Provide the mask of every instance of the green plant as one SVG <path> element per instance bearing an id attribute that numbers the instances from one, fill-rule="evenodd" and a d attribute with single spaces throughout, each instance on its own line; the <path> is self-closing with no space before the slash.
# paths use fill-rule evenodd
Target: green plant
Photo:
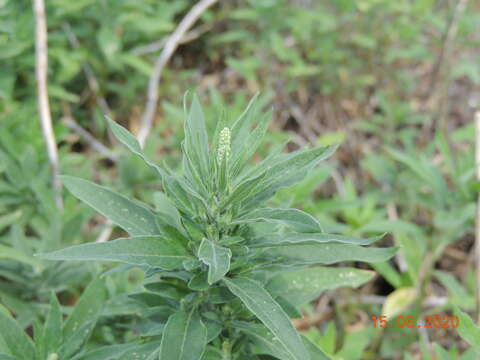
<path id="1" fill-rule="evenodd" d="M 175 359 L 260 359 L 264 353 L 279 359 L 303 360 L 327 358 L 320 349 L 298 334 L 288 316 L 299 316 L 298 307 L 314 299 L 324 290 L 341 286 L 357 286 L 371 279 L 373 272 L 348 268 L 332 268 L 310 265 L 329 264 L 342 261 L 385 261 L 395 253 L 396 248 L 366 248 L 381 237 L 363 239 L 325 233 L 317 219 L 299 209 L 267 208 L 262 206 L 280 189 L 298 183 L 319 162 L 332 154 L 335 147 L 324 147 L 298 150 L 287 154 L 273 151 L 262 161 L 249 167 L 249 160 L 256 151 L 267 129 L 268 115 L 262 115 L 254 100 L 236 121 L 230 124 L 222 117 L 218 123 L 210 146 L 200 104 L 195 96 L 186 120 L 181 174 L 159 167 L 146 157 L 134 136 L 111 120 L 110 127 L 117 138 L 157 173 L 164 192 L 156 192 L 153 198 L 155 209 L 83 179 L 63 176 L 64 183 L 72 193 L 128 232 L 132 236 L 103 243 L 84 244 L 41 255 L 49 260 L 77 260 L 118 261 L 143 268 L 148 278 L 144 292 L 136 296 L 152 306 L 151 320 L 157 323 L 156 329 L 144 337 L 145 342 L 157 344 L 150 358 Z M 118 348 L 108 347 L 100 350 L 112 355 Z"/>
<path id="2" fill-rule="evenodd" d="M 34 322 L 33 330 L 34 336 L 33 340 L 23 331 L 21 326 L 4 307 L 0 306 L 0 358 L 7 360 L 27 359 L 32 360 L 44 360 L 77 359 L 76 355 L 81 353 L 83 347 L 90 336 L 106 299 L 106 293 L 105 286 L 101 280 L 95 280 L 87 287 L 68 317 L 64 322 L 63 311 L 55 295 L 51 294 L 50 307 L 42 328 L 39 322 Z"/>

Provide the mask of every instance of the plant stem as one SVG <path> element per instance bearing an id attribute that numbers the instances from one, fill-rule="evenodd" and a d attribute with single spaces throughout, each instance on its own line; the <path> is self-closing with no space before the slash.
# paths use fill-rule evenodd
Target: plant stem
<path id="1" fill-rule="evenodd" d="M 223 342 L 222 349 L 222 360 L 231 360 L 231 345 L 228 339 Z"/>

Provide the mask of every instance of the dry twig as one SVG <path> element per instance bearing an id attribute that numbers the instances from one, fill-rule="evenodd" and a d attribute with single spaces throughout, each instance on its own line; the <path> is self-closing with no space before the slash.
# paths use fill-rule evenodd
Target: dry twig
<path id="1" fill-rule="evenodd" d="M 477 213 L 476 217 L 475 238 L 475 248 L 476 270 L 477 310 L 477 320 L 480 324 L 480 195 L 477 200 Z M 480 111 L 475 112 L 476 139 L 476 165 L 475 163 L 477 181 L 480 181 Z"/>
<path id="2" fill-rule="evenodd" d="M 57 205 L 61 210 L 63 207 L 61 189 L 62 185 L 59 176 L 59 164 L 57 146 L 54 135 L 48 97 L 47 80 L 48 60 L 47 49 L 47 29 L 44 0 L 34 0 L 34 11 L 36 26 L 35 42 L 36 50 L 35 56 L 36 62 L 36 70 L 37 90 L 38 106 L 43 135 L 46 143 L 48 155 L 53 177 L 53 186 L 55 194 L 55 200 Z"/>
<path id="3" fill-rule="evenodd" d="M 219 0 L 201 0 L 193 6 L 179 24 L 173 33 L 168 38 L 159 57 L 156 60 L 153 73 L 149 80 L 147 99 L 146 107 L 142 116 L 140 129 L 138 135 L 139 142 L 143 146 L 148 135 L 152 127 L 158 100 L 158 90 L 161 73 L 181 41 L 185 34 L 201 15 L 208 8 Z"/>
<path id="4" fill-rule="evenodd" d="M 118 160 L 116 155 L 105 146 L 97 140 L 87 131 L 80 126 L 73 118 L 69 117 L 63 117 L 62 122 L 69 128 L 78 134 L 96 151 L 102 154 L 107 158 L 113 162 L 115 162 Z"/>
<path id="5" fill-rule="evenodd" d="M 132 55 L 141 56 L 161 50 L 165 45 L 169 37 L 162 38 L 162 39 L 149 44 L 140 46 L 135 48 L 131 51 Z M 206 32 L 210 30 L 211 27 L 210 24 L 203 24 L 192 30 L 188 32 L 180 39 L 178 43 L 179 45 L 187 43 L 192 41 L 196 39 L 202 35 Z"/>

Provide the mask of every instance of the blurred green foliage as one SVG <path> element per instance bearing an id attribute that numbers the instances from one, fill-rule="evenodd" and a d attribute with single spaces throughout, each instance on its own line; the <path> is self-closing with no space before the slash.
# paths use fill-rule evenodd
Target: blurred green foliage
<path id="1" fill-rule="evenodd" d="M 451 312 L 454 306 L 473 312 L 475 304 L 475 276 L 472 265 L 462 268 L 448 257 L 448 249 L 461 250 L 466 257 L 473 244 L 474 202 L 479 187 L 475 178 L 473 152 L 474 130 L 470 123 L 479 100 L 480 68 L 478 61 L 480 10 L 476 1 L 470 1 L 456 24 L 456 35 L 445 49 L 445 38 L 458 7 L 457 2 L 442 0 L 350 0 L 328 1 L 294 0 L 239 0 L 220 3 L 206 12 L 194 29 L 200 35 L 180 47 L 163 73 L 160 88 L 161 99 L 155 126 L 144 150 L 149 157 L 178 168 L 183 116 L 182 99 L 185 89 L 199 88 L 210 132 L 225 108 L 235 118 L 258 89 L 262 106 L 273 107 L 274 122 L 265 147 L 257 156 L 264 157 L 274 147 L 290 139 L 291 150 L 309 141 L 318 144 L 342 143 L 338 157 L 314 171 L 302 183 L 274 198 L 276 205 L 293 205 L 315 215 L 328 231 L 360 236 L 389 232 L 387 244 L 400 246 L 399 256 L 393 261 L 373 265 L 381 278 L 370 292 L 380 291 L 387 299 L 398 290 L 414 288 L 417 292 L 404 311 L 420 316 L 430 313 Z M 63 118 L 72 118 L 102 143 L 111 143 L 104 118 L 106 113 L 135 132 L 145 103 L 147 82 L 162 43 L 195 1 L 48 0 L 49 92 L 62 173 L 93 179 L 148 202 L 159 186 L 151 172 L 140 161 L 115 148 L 116 161 L 89 149 L 89 144 L 64 125 Z M 28 329 L 35 320 L 42 321 L 53 290 L 66 312 L 98 269 L 81 264 L 46 263 L 32 254 L 81 242 L 94 241 L 106 225 L 89 210 L 64 193 L 65 211 L 58 212 L 53 201 L 48 163 L 37 115 L 34 46 L 34 16 L 30 0 L 0 0 L 0 301 L 16 315 L 20 327 Z M 336 322 L 311 331 L 308 336 L 335 358 L 392 359 L 407 349 L 412 354 L 421 353 L 423 359 L 474 359 L 473 349 L 460 355 L 467 346 L 449 333 L 446 339 L 436 339 L 432 352 L 416 331 L 392 329 L 373 335 L 370 328 L 350 332 L 345 324 L 355 321 L 357 311 L 380 315 L 383 306 L 354 303 L 336 307 Z M 132 271 L 129 276 L 114 274 L 107 282 L 109 301 L 87 347 L 132 341 L 132 333 L 149 330 L 143 304 L 124 295 L 128 291 L 140 291 L 138 274 Z M 447 301 L 441 305 L 424 309 L 421 302 L 440 293 Z"/>

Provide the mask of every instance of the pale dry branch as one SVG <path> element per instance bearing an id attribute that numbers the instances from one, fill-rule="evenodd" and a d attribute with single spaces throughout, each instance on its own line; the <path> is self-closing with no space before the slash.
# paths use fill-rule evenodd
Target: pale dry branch
<path id="1" fill-rule="evenodd" d="M 133 55 L 140 56 L 146 55 L 161 50 L 165 45 L 169 37 L 162 38 L 162 39 L 149 44 L 140 46 L 133 49 L 131 52 Z M 210 24 L 203 24 L 192 30 L 188 32 L 179 40 L 178 44 L 181 45 L 192 41 L 198 38 L 205 33 L 210 30 L 211 26 Z"/>
<path id="2" fill-rule="evenodd" d="M 475 227 L 475 256 L 476 270 L 477 310 L 477 320 L 480 324 L 480 195 L 477 200 L 476 224 Z M 476 140 L 476 152 L 475 161 L 476 175 L 477 181 L 480 181 L 480 111 L 476 111 L 475 116 Z"/>
<path id="3" fill-rule="evenodd" d="M 468 0 L 458 0 L 455 6 L 453 14 L 448 24 L 445 32 L 442 39 L 442 46 L 438 57 L 431 74 L 428 93 L 430 94 L 434 93 L 434 89 L 438 79 L 439 75 L 441 74 L 443 65 L 446 60 L 450 59 L 452 45 L 451 45 L 456 36 L 458 28 L 458 24 L 464 13 L 468 2 Z"/>
<path id="4" fill-rule="evenodd" d="M 59 163 L 57 147 L 54 135 L 48 96 L 47 80 L 48 62 L 47 29 L 44 0 L 34 0 L 35 30 L 35 63 L 37 87 L 37 92 L 38 106 L 42 130 L 46 144 L 48 157 L 52 171 L 53 181 L 53 186 L 55 194 L 55 200 L 57 205 L 61 210 L 63 207 L 61 191 L 62 186 L 59 176 Z"/>
<path id="5" fill-rule="evenodd" d="M 87 131 L 80 126 L 73 118 L 69 117 L 63 117 L 62 122 L 69 128 L 75 132 L 79 135 L 89 144 L 91 148 L 100 153 L 107 158 L 114 162 L 118 160 L 117 156 L 105 146 L 96 139 Z"/>
<path id="6" fill-rule="evenodd" d="M 169 36 L 161 53 L 155 63 L 153 73 L 149 80 L 146 106 L 142 116 L 140 129 L 138 135 L 139 142 L 143 146 L 152 127 L 158 101 L 158 89 L 162 71 L 177 48 L 185 34 L 198 19 L 202 14 L 206 10 L 219 0 L 201 0 L 194 5 L 179 24 L 173 33 Z"/>

